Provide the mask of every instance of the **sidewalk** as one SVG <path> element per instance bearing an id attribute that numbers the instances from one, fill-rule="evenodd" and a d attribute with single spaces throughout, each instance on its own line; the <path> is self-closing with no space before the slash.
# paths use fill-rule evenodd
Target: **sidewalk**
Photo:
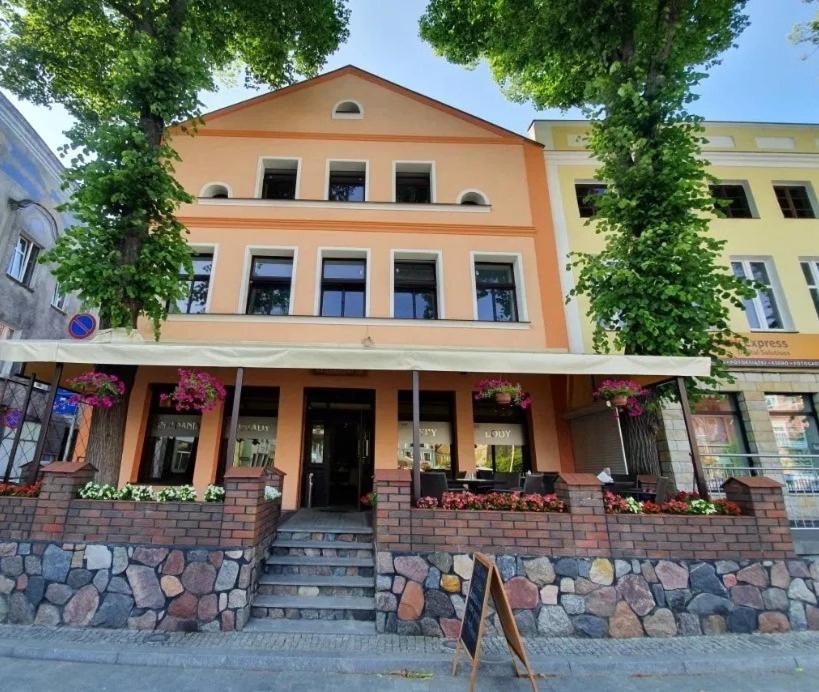
<path id="1" fill-rule="evenodd" d="M 0 626 L 0 657 L 24 659 L 135 665 L 258 670 L 276 672 L 308 671 L 315 673 L 388 673 L 398 671 L 449 673 L 454 645 L 437 638 L 385 635 L 375 636 L 250 633 L 169 633 L 150 631 L 82 629 L 5 625 Z M 797 669 L 819 672 L 819 631 L 768 635 L 734 635 L 618 640 L 560 639 L 530 638 L 525 643 L 535 672 L 552 676 L 580 676 L 617 673 L 632 675 L 659 675 L 696 674 L 711 671 L 792 671 Z M 510 658 L 504 641 L 496 637 L 484 639 L 482 669 L 510 668 Z"/>

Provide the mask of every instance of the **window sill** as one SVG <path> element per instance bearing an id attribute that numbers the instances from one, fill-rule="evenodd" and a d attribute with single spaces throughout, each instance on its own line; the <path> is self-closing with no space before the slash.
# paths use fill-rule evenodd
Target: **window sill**
<path id="1" fill-rule="evenodd" d="M 8 279 L 9 279 L 14 283 L 32 293 L 34 293 L 34 290 L 30 284 L 25 283 L 12 275 L 8 273 L 6 275 Z"/>
<path id="2" fill-rule="evenodd" d="M 345 209 L 379 211 L 399 211 L 465 213 L 489 213 L 492 209 L 491 205 L 466 205 L 454 203 L 409 203 L 366 201 L 362 202 L 349 202 L 325 200 L 280 200 L 249 198 L 203 198 L 199 197 L 197 203 L 204 206 L 242 206 L 284 208 L 314 208 Z"/>
<path id="3" fill-rule="evenodd" d="M 531 322 L 494 322 L 488 321 L 447 319 L 423 320 L 383 317 L 326 317 L 310 315 L 288 315 L 284 316 L 266 315 L 253 315 L 234 313 L 197 313 L 193 314 L 169 314 L 167 318 L 169 322 L 203 321 L 208 322 L 274 322 L 278 324 L 358 325 L 396 327 L 437 328 L 494 329 L 509 330 L 531 330 Z"/>
<path id="4" fill-rule="evenodd" d="M 63 308 L 61 308 L 51 303 L 50 307 L 59 313 L 65 316 L 67 316 L 67 311 Z"/>

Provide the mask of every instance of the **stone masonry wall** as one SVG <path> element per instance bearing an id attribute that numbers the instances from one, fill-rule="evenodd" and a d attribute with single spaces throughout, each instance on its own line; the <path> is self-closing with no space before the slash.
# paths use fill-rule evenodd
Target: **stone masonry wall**
<path id="1" fill-rule="evenodd" d="M 0 497 L 0 622 L 8 623 L 196 631 L 241 629 L 247 620 L 264 557 L 275 535 L 282 505 L 264 499 L 265 485 L 281 488 L 282 473 L 256 468 L 230 469 L 225 476 L 225 501 L 221 503 L 170 503 L 79 500 L 76 493 L 94 472 L 88 465 L 58 463 L 45 468 L 43 486 L 39 498 Z"/>
<path id="2" fill-rule="evenodd" d="M 247 620 L 256 578 L 257 548 L 214 550 L 196 548 L 180 549 L 152 546 L 112 546 L 100 544 L 29 542 L 0 542 L 0 623 L 25 624 L 196 631 L 241 629 Z"/>
<path id="3" fill-rule="evenodd" d="M 685 561 L 562 557 L 556 558 L 501 554 L 494 556 L 519 628 L 523 636 L 616 638 L 735 633 L 819 630 L 817 594 L 819 587 L 819 560 L 736 561 L 732 560 Z M 379 632 L 457 638 L 474 563 L 470 554 L 445 552 L 411 553 L 380 551 L 377 555 L 376 625 Z M 491 610 L 490 632 L 501 632 L 495 614 Z"/>

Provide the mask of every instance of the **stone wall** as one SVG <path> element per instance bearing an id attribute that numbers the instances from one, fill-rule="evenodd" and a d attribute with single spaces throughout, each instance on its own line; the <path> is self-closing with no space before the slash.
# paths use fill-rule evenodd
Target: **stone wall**
<path id="1" fill-rule="evenodd" d="M 522 635 L 595 637 L 666 637 L 678 635 L 819 630 L 817 594 L 819 587 L 819 560 L 738 561 L 734 560 L 687 561 L 561 557 L 557 558 L 499 554 L 494 557 Z M 473 568 L 470 554 L 445 552 L 415 553 L 380 551 L 377 555 L 376 625 L 379 632 L 457 637 Z M 499 632 L 498 620 L 492 611 L 490 632 Z"/>
<path id="2" fill-rule="evenodd" d="M 181 549 L 153 546 L 114 546 L 98 544 L 35 542 L 0 542 L 0 622 L 26 624 L 197 631 L 241 629 L 248 618 L 251 598 L 255 587 L 258 557 L 256 548 L 213 550 L 195 548 Z"/>
<path id="3" fill-rule="evenodd" d="M 54 463 L 44 469 L 42 493 L 37 498 L 0 497 L 0 623 L 60 625 L 197 631 L 241 629 L 247 621 L 262 562 L 276 533 L 281 503 L 264 500 L 266 485 L 281 488 L 282 473 L 258 468 L 230 469 L 225 476 L 225 501 L 221 503 L 169 503 L 79 500 L 76 491 L 91 477 L 94 469 L 84 464 Z"/>
<path id="4" fill-rule="evenodd" d="M 591 474 L 562 474 L 556 485 L 557 494 L 568 503 L 568 513 L 535 512 L 424 510 L 411 507 L 411 477 L 406 470 L 376 470 L 377 507 L 376 512 L 376 540 L 379 550 L 398 552 L 435 552 L 468 553 L 478 550 L 494 554 L 561 555 L 626 558 L 677 559 L 781 559 L 794 557 L 794 550 L 780 483 L 761 477 L 732 479 L 726 483 L 726 498 L 740 505 L 743 516 L 649 515 L 629 515 L 607 514 L 604 509 L 600 482 Z"/>

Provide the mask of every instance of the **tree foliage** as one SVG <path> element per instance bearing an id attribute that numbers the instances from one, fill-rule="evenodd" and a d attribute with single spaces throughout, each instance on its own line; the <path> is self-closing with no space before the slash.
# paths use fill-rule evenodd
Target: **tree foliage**
<path id="1" fill-rule="evenodd" d="M 583 108 L 592 126 L 588 145 L 601 164 L 597 174 L 609 187 L 598 201 L 593 230 L 606 238 L 601 254 L 574 253 L 569 264 L 576 271 L 576 285 L 570 296 L 586 295 L 595 329 L 593 346 L 597 351 L 622 350 L 627 353 L 712 357 L 715 378 L 731 378 L 721 359 L 743 348 L 744 340 L 729 329 L 729 305 L 742 307 L 741 299 L 753 296 L 753 285 L 732 275 L 721 259 L 724 243 L 707 233 L 714 208 L 704 161 L 699 157 L 702 138 L 701 120 L 688 112 L 695 86 L 745 27 L 744 0 L 540 0 L 431 0 L 421 21 L 421 35 L 451 61 L 472 66 L 485 58 L 500 85 L 516 100 L 530 99 L 537 107 Z"/>
<path id="2" fill-rule="evenodd" d="M 299 75 L 313 75 L 347 35 L 347 0 L 233 0 L 227 4 L 203 0 L 0 0 L 0 83 L 19 96 L 42 105 L 62 104 L 77 121 L 67 134 L 75 156 L 66 180 L 74 193 L 67 207 L 79 223 L 68 229 L 45 259 L 56 264 L 54 272 L 64 290 L 77 293 L 88 307 L 98 308 L 104 326 L 134 327 L 140 314 L 152 319 L 156 332 L 166 315 L 166 304 L 180 295 L 179 267 L 191 268 L 183 228 L 174 215 L 179 205 L 192 200 L 174 178 L 175 152 L 162 135 L 168 125 L 197 118 L 200 106 L 198 93 L 215 88 L 214 75 L 238 62 L 244 66 L 246 83 L 278 87 L 291 82 Z"/>
<path id="3" fill-rule="evenodd" d="M 819 10 L 813 18 L 805 22 L 795 26 L 790 36 L 791 41 L 797 45 L 804 44 L 810 47 L 810 52 L 804 56 L 805 58 L 814 53 L 819 49 Z M 816 2 L 816 0 L 803 0 L 806 4 Z"/>

